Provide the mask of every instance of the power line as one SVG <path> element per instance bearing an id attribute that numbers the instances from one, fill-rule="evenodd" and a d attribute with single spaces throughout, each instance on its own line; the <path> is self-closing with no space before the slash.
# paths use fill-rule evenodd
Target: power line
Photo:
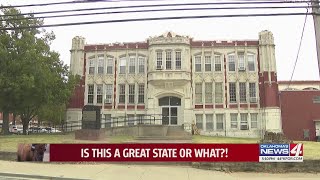
<path id="1" fill-rule="evenodd" d="M 307 15 L 309 11 L 308 8 L 307 10 L 304 22 L 302 31 L 300 39 L 300 41 L 297 53 L 295 62 L 293 70 L 291 76 L 288 86 L 288 88 L 290 87 L 293 77 L 297 63 L 301 47 L 304 34 L 306 23 L 308 15 Z"/>
<path id="2" fill-rule="evenodd" d="M 291 16 L 306 15 L 310 15 L 313 13 L 276 13 L 272 14 L 240 14 L 220 15 L 215 15 L 195 16 L 190 16 L 170 17 L 166 17 L 148 18 L 128 19 L 110 20 L 98 21 L 80 22 L 70 23 L 50 24 L 43 25 L 37 26 L 26 26 L 12 27 L 0 28 L 0 30 L 9 30 L 24 29 L 37 28 L 46 27 L 73 26 L 77 25 L 94 24 L 118 23 L 121 22 L 130 22 L 147 21 L 168 20 L 190 19 L 196 19 L 213 18 L 217 18 L 238 17 L 252 17 L 273 16 Z"/>
<path id="3" fill-rule="evenodd" d="M 155 7 L 160 7 L 189 6 L 211 5 L 242 5 L 269 4 L 298 4 L 305 3 L 305 1 L 296 1 L 292 2 L 284 1 L 257 1 L 243 2 L 237 1 L 239 2 L 216 2 L 212 3 L 208 2 L 204 3 L 187 3 L 167 4 L 163 4 L 141 5 L 121 6 L 116 6 L 112 7 L 108 6 L 109 7 L 92 8 L 72 9 L 63 10 L 47 11 L 38 12 L 24 13 L 18 14 L 21 15 L 29 15 L 44 14 L 63 13 L 71 12 L 88 11 L 99 10 L 118 9 L 138 8 Z M 17 16 L 12 14 L 10 15 L 1 15 L 5 17 L 8 16 Z"/>
<path id="4" fill-rule="evenodd" d="M 102 12 L 88 13 L 69 14 L 63 15 L 44 16 L 30 17 L 18 18 L 8 19 L 4 19 L 0 21 L 6 21 L 11 20 L 9 21 L 28 19 L 34 19 L 39 18 L 37 19 L 54 18 L 68 17 L 79 16 L 87 16 L 94 15 L 113 14 L 133 13 L 156 12 L 171 11 L 188 11 L 193 10 L 191 11 L 197 10 L 195 11 L 204 10 L 224 10 L 228 9 L 231 10 L 254 9 L 293 9 L 308 8 L 311 6 L 290 6 L 284 7 L 278 6 L 260 7 L 262 6 L 258 7 L 219 7 L 199 8 L 184 8 L 164 9 L 159 9 L 141 10 L 121 11 Z M 320 6 L 317 6 L 318 9 Z"/>

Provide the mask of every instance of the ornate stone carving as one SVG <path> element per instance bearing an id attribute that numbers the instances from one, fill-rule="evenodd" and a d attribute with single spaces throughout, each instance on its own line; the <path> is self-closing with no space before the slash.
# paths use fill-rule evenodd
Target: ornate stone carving
<path id="1" fill-rule="evenodd" d="M 178 44 L 176 43 L 183 44 L 190 44 L 190 38 L 186 36 L 184 36 L 176 35 L 176 34 L 172 32 L 168 32 L 160 36 L 154 37 L 150 37 L 148 40 L 150 45 L 159 44 Z"/>

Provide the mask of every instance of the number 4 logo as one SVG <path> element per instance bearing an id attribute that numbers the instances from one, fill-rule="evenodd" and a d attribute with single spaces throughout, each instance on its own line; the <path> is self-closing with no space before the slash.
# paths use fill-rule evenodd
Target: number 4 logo
<path id="1" fill-rule="evenodd" d="M 302 144 L 291 144 L 290 147 L 291 151 L 290 152 L 291 155 L 295 156 L 299 156 L 303 154 L 303 148 Z"/>

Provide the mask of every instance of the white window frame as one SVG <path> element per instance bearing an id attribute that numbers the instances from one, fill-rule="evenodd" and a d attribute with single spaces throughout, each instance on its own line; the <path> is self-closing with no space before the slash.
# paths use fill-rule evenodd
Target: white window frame
<path id="1" fill-rule="evenodd" d="M 126 102 L 125 93 L 126 95 L 126 85 L 124 84 L 119 84 L 119 104 L 125 104 Z"/>
<path id="2" fill-rule="evenodd" d="M 213 131 L 214 129 L 213 114 L 206 114 L 206 131 Z"/>
<path id="3" fill-rule="evenodd" d="M 166 56 L 165 60 L 166 58 L 166 68 L 167 70 L 171 70 L 172 68 L 172 51 L 168 50 L 166 51 L 165 52 Z"/>
<path id="4" fill-rule="evenodd" d="M 199 55 L 197 56 L 195 56 L 195 72 L 201 72 L 202 70 L 202 68 L 201 63 L 202 65 L 201 60 L 201 56 Z"/>
<path id="5" fill-rule="evenodd" d="M 145 57 L 139 57 L 138 60 L 138 72 L 141 73 L 145 73 Z"/>
<path id="6" fill-rule="evenodd" d="M 214 58 L 215 71 L 217 72 L 221 72 L 222 70 L 221 55 L 215 55 Z"/>
<path id="7" fill-rule="evenodd" d="M 250 103 L 256 103 L 257 101 L 257 94 L 256 83 L 252 82 L 253 83 L 249 83 L 249 91 Z"/>
<path id="8" fill-rule="evenodd" d="M 103 102 L 103 84 L 97 84 L 96 93 L 96 98 L 97 104 L 102 104 Z M 100 99 L 100 103 L 99 101 Z"/>
<path id="9" fill-rule="evenodd" d="M 216 82 L 215 85 L 215 103 L 220 104 L 224 103 L 223 102 L 224 97 L 223 92 L 223 83 L 221 82 Z"/>
<path id="10" fill-rule="evenodd" d="M 205 103 L 208 104 L 212 104 L 213 100 L 212 95 L 213 88 L 212 87 L 212 82 L 206 82 L 205 85 Z"/>
<path id="11" fill-rule="evenodd" d="M 240 130 L 249 130 L 248 115 L 247 113 L 240 113 Z"/>
<path id="12" fill-rule="evenodd" d="M 202 83 L 195 83 L 195 103 L 198 104 L 202 104 Z"/>
<path id="13" fill-rule="evenodd" d="M 135 104 L 135 84 L 129 84 L 128 87 L 128 92 L 129 90 L 128 95 L 128 104 Z"/>
<path id="14" fill-rule="evenodd" d="M 201 130 L 203 129 L 203 114 L 196 114 L 196 127 Z"/>
<path id="15" fill-rule="evenodd" d="M 251 72 L 255 72 L 256 70 L 255 71 L 256 67 L 255 69 L 256 65 L 256 61 L 255 57 L 257 56 L 253 55 L 255 54 L 249 53 L 247 55 L 248 66 L 248 70 Z"/>
<path id="16" fill-rule="evenodd" d="M 109 74 L 113 74 L 114 59 L 112 58 L 107 58 L 107 72 L 105 73 Z"/>
<path id="17" fill-rule="evenodd" d="M 103 103 L 108 104 L 112 104 L 112 101 L 113 97 L 112 99 L 113 93 L 114 89 L 113 91 L 113 85 L 111 84 L 106 84 L 105 87 L 106 87 L 105 92 L 106 90 L 105 102 Z"/>
<path id="18" fill-rule="evenodd" d="M 176 61 L 175 66 L 176 70 L 181 70 L 182 66 L 181 68 L 182 64 L 182 52 L 180 51 L 176 51 L 175 53 L 175 57 Z"/>
<path id="19" fill-rule="evenodd" d="M 144 100 L 145 102 L 144 97 L 145 85 L 143 84 L 139 84 L 138 87 L 138 104 L 144 104 Z"/>
<path id="20" fill-rule="evenodd" d="M 224 121 L 224 114 L 216 114 L 216 130 L 224 130 L 225 126 Z M 222 124 L 222 128 L 221 126 Z"/>
<path id="21" fill-rule="evenodd" d="M 163 59 L 162 55 L 163 57 L 163 52 L 161 51 L 156 51 L 156 68 L 157 70 L 161 70 L 163 67 L 162 63 L 163 65 Z"/>
<path id="22" fill-rule="evenodd" d="M 210 55 L 205 55 L 205 72 L 211 72 L 212 70 L 212 60 Z"/>
<path id="23" fill-rule="evenodd" d="M 230 128 L 233 129 L 238 129 L 238 114 L 236 113 L 231 113 L 230 116 Z"/>
<path id="24" fill-rule="evenodd" d="M 258 113 L 251 113 L 250 116 L 251 129 L 257 129 L 258 127 Z"/>
<path id="25" fill-rule="evenodd" d="M 235 72 L 236 71 L 236 67 L 235 58 L 236 60 L 235 54 L 229 54 L 228 57 L 228 68 L 229 72 Z"/>
<path id="26" fill-rule="evenodd" d="M 89 59 L 89 67 L 88 74 L 90 75 L 94 75 L 95 73 L 95 59 Z"/>
<path id="27" fill-rule="evenodd" d="M 126 74 L 126 69 L 127 57 L 122 57 L 121 59 L 120 57 L 119 70 L 119 74 Z"/>
<path id="28" fill-rule="evenodd" d="M 237 90 L 236 83 L 234 82 L 230 82 L 229 85 L 229 102 L 232 103 L 237 103 Z"/>
<path id="29" fill-rule="evenodd" d="M 239 71 L 245 71 L 246 67 L 245 69 L 245 56 L 244 52 L 238 52 L 238 65 Z"/>
<path id="30" fill-rule="evenodd" d="M 246 91 L 247 93 L 246 88 L 246 83 L 244 82 L 239 82 L 239 93 L 240 103 L 246 103 L 247 101 L 247 96 Z"/>
<path id="31" fill-rule="evenodd" d="M 87 103 L 89 104 L 93 104 L 94 102 L 94 84 L 88 84 L 88 90 Z M 89 101 L 91 98 L 89 97 L 92 97 L 92 101 L 93 102 L 89 102 Z"/>
<path id="32" fill-rule="evenodd" d="M 135 67 L 136 59 L 136 57 L 134 56 L 130 56 L 129 59 L 129 69 L 128 67 L 129 72 L 127 73 L 131 74 L 135 74 L 135 69 L 136 65 Z"/>

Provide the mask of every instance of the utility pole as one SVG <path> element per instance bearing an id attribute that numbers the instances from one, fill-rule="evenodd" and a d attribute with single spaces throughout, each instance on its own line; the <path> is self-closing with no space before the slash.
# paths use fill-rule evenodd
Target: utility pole
<path id="1" fill-rule="evenodd" d="M 313 0 L 311 1 L 312 7 L 312 11 L 313 15 L 314 25 L 316 41 L 317 58 L 318 62 L 319 74 L 320 76 L 320 15 L 319 0 Z"/>

